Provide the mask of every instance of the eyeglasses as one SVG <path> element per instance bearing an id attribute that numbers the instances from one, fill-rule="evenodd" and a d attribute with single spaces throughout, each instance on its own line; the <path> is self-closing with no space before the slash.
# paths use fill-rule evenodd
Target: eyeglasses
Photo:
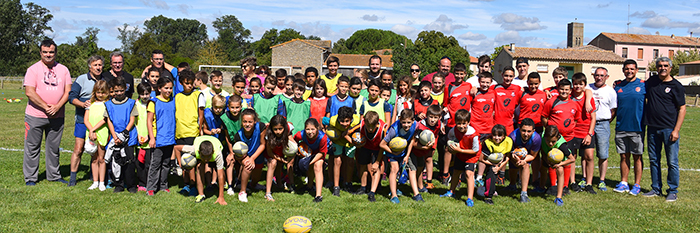
<path id="1" fill-rule="evenodd" d="M 592 76 L 597 77 L 604 77 L 607 75 L 599 74 L 595 74 Z"/>
<path id="2" fill-rule="evenodd" d="M 49 71 L 44 73 L 44 80 L 43 78 L 44 83 L 48 85 L 57 86 L 58 84 L 56 75 L 53 70 L 54 69 L 49 69 Z"/>
<path id="3" fill-rule="evenodd" d="M 420 72 L 420 69 L 410 69 L 411 72 Z"/>

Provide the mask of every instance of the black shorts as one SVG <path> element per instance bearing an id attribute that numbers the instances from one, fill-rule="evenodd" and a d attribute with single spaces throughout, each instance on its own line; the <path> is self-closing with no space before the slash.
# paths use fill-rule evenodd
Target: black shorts
<path id="1" fill-rule="evenodd" d="M 454 159 L 453 169 L 456 170 L 474 171 L 475 171 L 476 167 L 476 163 L 466 163 L 458 159 L 456 159 L 455 161 Z"/>
<path id="2" fill-rule="evenodd" d="M 184 138 L 176 139 L 176 145 L 193 145 L 194 143 L 195 137 L 186 137 L 188 138 Z"/>
<path id="3" fill-rule="evenodd" d="M 588 145 L 584 145 L 582 144 L 583 140 L 583 138 L 577 138 L 575 137 L 569 142 L 568 143 L 570 151 L 579 150 L 591 149 L 595 148 L 595 144 L 591 139 L 591 143 Z"/>
<path id="4" fill-rule="evenodd" d="M 372 150 L 363 148 L 358 148 L 355 154 L 355 158 L 358 164 L 361 165 L 368 165 L 368 164 L 376 162 L 380 151 L 376 150 Z"/>

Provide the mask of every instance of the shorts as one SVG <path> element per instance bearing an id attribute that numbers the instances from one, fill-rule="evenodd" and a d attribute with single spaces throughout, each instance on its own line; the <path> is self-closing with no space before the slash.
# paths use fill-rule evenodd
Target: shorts
<path id="1" fill-rule="evenodd" d="M 595 142 L 594 142 L 591 137 L 591 141 L 589 145 L 584 145 L 582 144 L 583 140 L 583 138 L 574 138 L 568 142 L 569 146 L 569 148 L 572 152 L 575 150 L 580 150 L 591 149 L 595 148 Z M 579 154 L 583 155 L 583 152 L 579 152 Z"/>
<path id="2" fill-rule="evenodd" d="M 616 131 L 615 137 L 615 141 L 617 150 L 617 152 L 621 154 L 626 153 L 642 155 L 644 150 L 643 139 L 643 132 L 621 131 Z"/>
<path id="3" fill-rule="evenodd" d="M 76 138 L 80 138 L 85 139 L 86 137 L 87 129 L 85 125 L 86 124 L 80 123 L 75 123 L 74 135 Z"/>
<path id="4" fill-rule="evenodd" d="M 349 147 L 347 147 L 333 143 L 332 145 L 332 149 L 333 151 L 332 155 L 336 156 L 340 155 L 344 155 L 350 158 L 354 158 L 355 156 L 355 152 L 356 148 L 355 146 Z"/>
<path id="5" fill-rule="evenodd" d="M 176 139 L 176 145 L 193 145 L 194 143 L 195 137 L 186 137 L 188 138 L 184 138 Z"/>
<path id="6" fill-rule="evenodd" d="M 388 162 L 395 162 L 402 163 L 404 158 L 404 156 L 396 156 L 390 155 L 387 153 L 385 153 L 385 157 Z"/>
<path id="7" fill-rule="evenodd" d="M 423 168 L 424 168 L 426 164 L 425 161 L 425 157 L 421 157 L 413 155 L 410 155 L 407 165 L 408 167 L 411 171 L 416 171 L 418 167 Z"/>
<path id="8" fill-rule="evenodd" d="M 378 150 L 372 150 L 363 148 L 359 148 L 358 150 L 357 148 L 357 154 L 355 157 L 356 160 L 359 165 L 367 165 L 376 162 L 379 154 L 381 152 Z"/>
<path id="9" fill-rule="evenodd" d="M 454 164 L 453 169 L 456 170 L 474 171 L 475 171 L 476 167 L 476 163 L 467 163 L 461 160 L 457 159 L 455 161 L 454 159 Z"/>

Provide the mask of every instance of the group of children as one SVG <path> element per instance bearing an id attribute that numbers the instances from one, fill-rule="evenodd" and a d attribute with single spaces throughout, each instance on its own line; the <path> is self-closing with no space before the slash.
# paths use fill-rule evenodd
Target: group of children
<path id="1" fill-rule="evenodd" d="M 204 190 L 218 186 L 219 192 L 217 203 L 226 204 L 222 194 L 237 195 L 240 202 L 247 202 L 249 189 L 265 190 L 265 200 L 274 201 L 271 188 L 295 192 L 295 182 L 304 181 L 294 176 L 307 176 L 304 191 L 314 196 L 313 202 L 321 202 L 324 180 L 334 196 L 340 196 L 341 190 L 357 195 L 367 195 L 369 201 L 374 202 L 383 178 L 388 178 L 389 201 L 399 204 L 398 176 L 406 170 L 414 201 L 424 201 L 421 194 L 433 189 L 433 155 L 438 152 L 440 177 L 449 190 L 440 197 L 456 197 L 461 181 L 466 181 L 468 207 L 474 205 L 474 193 L 484 196 L 484 203 L 493 204 L 496 184 L 503 184 L 506 165 L 510 168 L 510 185 L 505 189 L 514 190 L 521 184 L 520 202 L 529 202 L 527 191 L 531 169 L 536 192 L 543 192 L 548 177 L 558 206 L 563 204 L 562 197 L 567 191 L 576 155 L 569 150 L 589 149 L 595 118 L 594 106 L 589 93 L 583 90 L 587 79 L 583 73 L 576 73 L 571 84 L 564 69 L 554 69 L 555 87 L 539 90 L 540 75 L 533 72 L 527 78 L 527 88 L 513 84 L 515 70 L 511 67 L 503 68 L 503 83 L 493 85 L 492 73 L 482 72 L 477 75 L 479 85 L 474 87 L 466 81 L 467 67 L 459 62 L 454 68 L 455 82 L 444 84 L 446 74 L 438 73 L 430 81 L 422 81 L 415 87 L 410 77 L 399 78 L 397 84 L 391 71 L 383 71 L 377 79 L 349 78 L 338 73 L 339 60 L 331 56 L 327 62 L 329 73 L 321 76 L 316 68 L 308 67 L 302 75 L 292 76 L 282 69 L 276 71 L 274 76 L 253 78 L 236 75 L 232 78 L 233 94 L 222 90 L 223 76 L 220 71 L 206 72 L 179 71 L 174 79 L 160 76 L 158 69 L 148 69 L 146 80 L 137 86 L 138 101 L 125 98 L 126 83 L 119 77 L 107 83 L 98 80 L 94 87 L 90 107 L 84 115 L 90 141 L 98 145 L 91 162 L 94 183 L 89 189 L 104 188 L 105 160 L 111 162 L 116 184 L 115 192 L 126 190 L 134 193 L 141 189 L 151 196 L 160 191 L 169 192 L 168 177 L 172 169 L 182 176 L 185 185 L 180 192 L 200 202 L 205 199 Z M 566 155 L 563 161 L 551 165 L 545 158 L 552 148 L 559 148 Z M 195 156 L 198 162 L 194 169 L 182 169 L 181 159 L 185 153 Z M 389 143 L 396 137 L 406 139 L 407 145 L 403 151 L 394 149 Z M 426 143 L 418 139 L 423 131 L 430 131 L 435 139 Z M 493 152 L 505 155 L 501 162 L 495 163 L 488 159 Z M 294 142 L 300 148 L 295 156 L 289 156 L 286 151 Z M 172 93 L 176 81 L 183 87 L 180 93 Z M 244 142 L 248 150 L 237 151 L 237 142 Z M 361 187 L 353 190 L 353 182 L 358 180 Z M 268 170 L 262 178 L 263 167 Z M 258 184 L 264 178 L 265 186 Z"/>

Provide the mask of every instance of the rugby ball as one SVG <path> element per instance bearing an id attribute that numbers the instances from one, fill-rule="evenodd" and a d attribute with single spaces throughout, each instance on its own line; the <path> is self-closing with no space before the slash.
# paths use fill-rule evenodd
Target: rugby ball
<path id="1" fill-rule="evenodd" d="M 491 153 L 486 159 L 494 165 L 495 165 L 499 163 L 503 160 L 504 156 L 502 153 Z"/>
<path id="2" fill-rule="evenodd" d="M 239 141 L 234 144 L 232 149 L 234 153 L 236 158 L 242 158 L 247 155 L 248 151 L 248 145 L 245 143 L 241 141 Z"/>
<path id="3" fill-rule="evenodd" d="M 307 145 L 304 143 L 302 143 L 298 145 L 298 151 L 301 157 L 304 157 L 311 156 L 312 152 L 311 148 Z"/>
<path id="4" fill-rule="evenodd" d="M 526 148 L 522 147 L 518 148 L 516 148 L 512 153 L 513 156 L 518 158 L 522 160 L 523 159 L 525 159 L 528 153 Z"/>
<path id="5" fill-rule="evenodd" d="M 356 132 L 352 134 L 351 137 L 354 143 L 359 147 L 364 146 L 364 145 L 366 142 L 366 138 L 362 136 L 361 132 Z"/>
<path id="6" fill-rule="evenodd" d="M 289 159 L 294 157 L 297 154 L 298 150 L 298 144 L 295 142 L 291 140 L 289 140 L 287 146 L 285 147 L 283 152 L 285 156 L 285 158 Z"/>
<path id="7" fill-rule="evenodd" d="M 291 233 L 303 233 L 310 232 L 312 225 L 311 221 L 307 218 L 302 216 L 292 216 L 285 221 L 283 226 L 284 232 Z"/>
<path id="8" fill-rule="evenodd" d="M 193 168 L 197 165 L 197 161 L 195 156 L 194 156 L 190 153 L 183 153 L 181 159 L 180 163 L 183 169 L 189 170 Z"/>
<path id="9" fill-rule="evenodd" d="M 423 130 L 419 135 L 419 144 L 420 142 L 424 146 L 434 142 L 435 140 L 435 136 L 433 132 L 429 130 Z"/>
<path id="10" fill-rule="evenodd" d="M 329 126 L 326 130 L 325 132 L 328 138 L 332 140 L 337 140 L 339 138 L 340 134 L 340 132 L 336 129 L 333 127 Z"/>
<path id="11" fill-rule="evenodd" d="M 87 153 L 91 155 L 94 155 L 97 150 L 97 146 L 93 141 L 86 137 L 85 143 L 84 145 L 84 149 L 85 153 Z"/>
<path id="12" fill-rule="evenodd" d="M 447 144 L 448 148 L 447 146 L 448 151 L 451 151 L 449 152 L 454 153 L 454 151 L 452 149 L 453 144 L 454 146 L 459 147 L 459 143 L 452 140 L 448 140 Z"/>
<path id="13" fill-rule="evenodd" d="M 547 157 L 547 161 L 551 164 L 557 164 L 563 161 L 564 157 L 564 155 L 562 151 L 556 148 L 552 148 L 548 154 Z"/>
<path id="14" fill-rule="evenodd" d="M 395 137 L 389 141 L 389 146 L 393 153 L 394 152 L 399 152 L 405 150 L 407 146 L 407 142 L 406 139 L 399 137 Z"/>

